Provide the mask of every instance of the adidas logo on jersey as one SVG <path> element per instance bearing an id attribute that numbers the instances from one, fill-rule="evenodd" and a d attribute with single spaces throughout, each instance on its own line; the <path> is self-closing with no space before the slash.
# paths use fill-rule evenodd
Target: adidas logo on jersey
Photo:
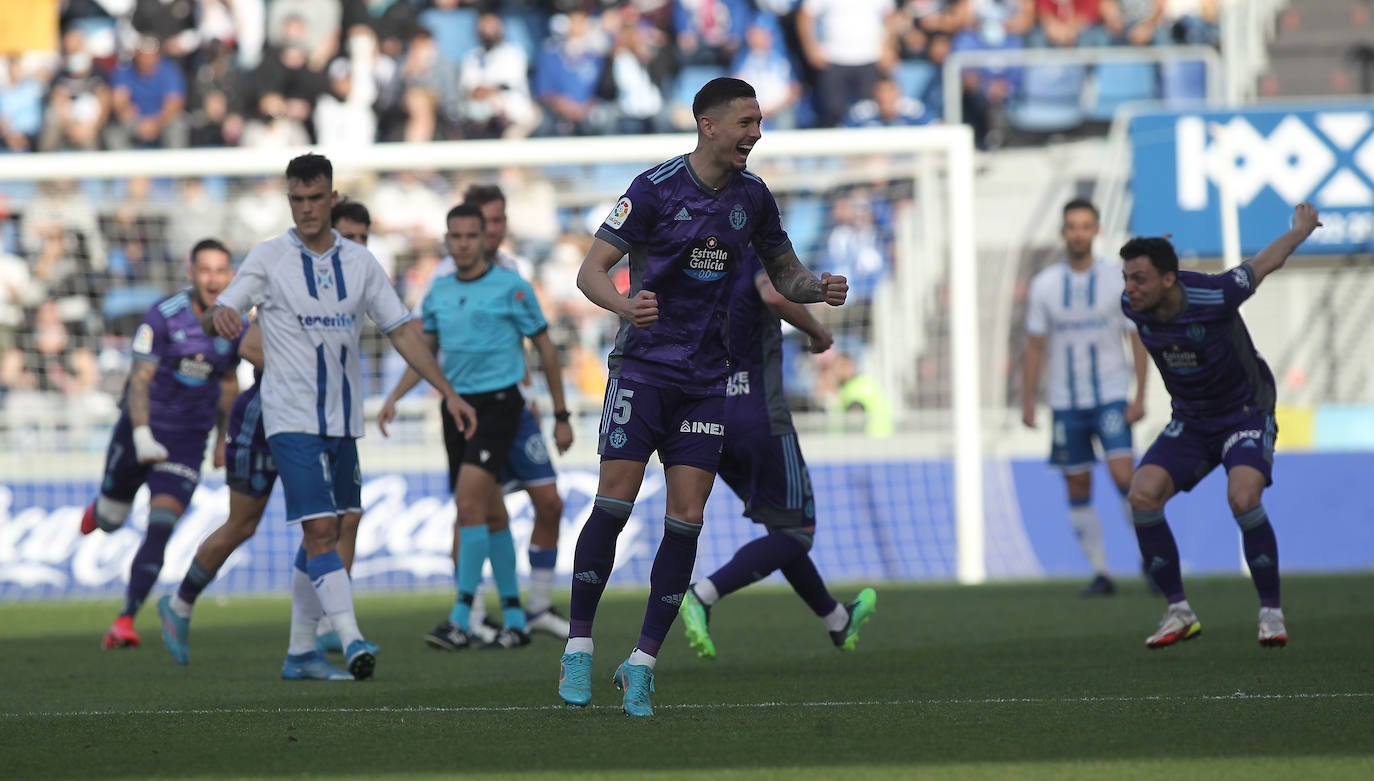
<path id="1" fill-rule="evenodd" d="M 718 436 L 723 436 L 725 432 L 723 424 L 717 423 L 709 423 L 689 421 L 684 420 L 681 424 L 679 430 L 680 433 L 701 433 Z"/>
<path id="2" fill-rule="evenodd" d="M 574 575 L 575 579 L 585 583 L 593 585 L 600 584 L 602 581 L 599 575 L 594 571 L 589 570 L 587 571 L 579 572 Z"/>
<path id="3" fill-rule="evenodd" d="M 684 205 L 677 213 L 674 218 L 675 221 L 691 221 L 692 217 Z"/>

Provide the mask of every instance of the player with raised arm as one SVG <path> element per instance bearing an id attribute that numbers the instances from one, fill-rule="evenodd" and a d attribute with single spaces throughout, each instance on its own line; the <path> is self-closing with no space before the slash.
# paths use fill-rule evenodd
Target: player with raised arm
<path id="1" fill-rule="evenodd" d="M 1133 477 L 1129 498 L 1140 551 L 1169 604 L 1158 629 L 1144 641 L 1149 648 L 1159 648 L 1198 636 L 1203 628 L 1184 593 L 1177 545 L 1165 517 L 1164 506 L 1179 491 L 1189 491 L 1219 464 L 1227 471 L 1227 501 L 1241 532 L 1244 555 L 1259 597 L 1258 642 L 1264 647 L 1284 647 L 1289 639 L 1281 606 L 1277 540 L 1261 499 L 1272 478 L 1272 465 L 1277 427 L 1274 420 L 1276 391 L 1272 373 L 1255 348 L 1238 310 L 1268 275 L 1278 270 L 1319 225 L 1317 209 L 1305 202 L 1296 206 L 1291 228 L 1242 265 L 1215 276 L 1179 269 L 1177 254 L 1167 238 L 1133 238 L 1120 248 L 1125 282 L 1122 309 L 1137 325 L 1141 338 L 1159 370 L 1172 399 L 1172 419 L 1147 451 Z"/>
<path id="2" fill-rule="evenodd" d="M 281 236 L 256 245 L 204 320 L 208 331 L 236 337 L 244 327 L 241 312 L 257 305 L 263 345 L 262 411 L 267 440 L 285 492 L 287 523 L 301 525 L 303 536 L 293 572 L 291 633 L 282 675 L 285 679 L 362 679 L 374 674 L 377 647 L 362 637 L 354 611 L 350 580 L 337 550 L 341 514 L 361 507 L 361 475 L 355 439 L 364 433 L 359 358 L 362 315 L 376 322 L 402 356 L 442 393 L 466 431 L 475 428 L 472 409 L 452 388 L 414 329 L 400 327 L 412 318 L 381 266 L 365 247 L 343 239 L 329 224 L 334 198 L 331 163 L 324 156 L 309 154 L 292 159 L 286 168 L 287 194 L 294 226 Z M 315 628 L 321 615 L 328 615 L 345 648 L 347 673 L 326 663 L 315 648 Z"/>
<path id="3" fill-rule="evenodd" d="M 622 318 L 612 352 L 598 445 L 601 461 L 595 505 L 578 538 L 571 586 L 570 635 L 561 660 L 559 696 L 572 705 L 590 703 L 594 618 L 613 567 L 617 538 L 630 516 L 652 453 L 664 464 L 666 491 L 664 530 L 650 574 L 650 594 L 636 647 L 614 672 L 613 683 L 623 691 L 622 708 L 631 716 L 651 716 L 654 664 L 690 581 L 706 503 L 718 468 L 724 430 L 726 381 L 730 371 L 726 342 L 727 308 L 736 278 L 747 273 L 745 251 L 752 244 L 776 289 L 789 301 L 841 305 L 849 289 L 844 276 L 811 274 L 798 258 L 782 226 L 776 200 L 760 178 L 746 170 L 748 157 L 761 135 L 762 116 L 754 88 L 744 81 L 722 76 L 703 85 L 693 100 L 698 145 L 691 153 L 677 156 L 638 175 L 599 229 L 578 273 L 577 284 L 590 301 Z M 628 296 L 618 292 L 609 272 L 628 253 L 631 285 Z"/>
<path id="4" fill-rule="evenodd" d="M 255 366 L 255 383 L 237 396 L 230 414 L 225 452 L 226 482 L 229 492 L 229 512 L 225 522 L 203 540 L 175 594 L 161 596 L 157 604 L 165 647 L 178 664 L 187 665 L 190 657 L 189 639 L 190 619 L 196 599 L 211 582 L 232 553 L 255 534 L 278 477 L 263 423 L 261 404 L 262 341 L 260 328 L 249 324 L 242 337 L 239 354 Z M 367 246 L 372 221 L 364 204 L 342 198 L 331 210 L 331 223 L 343 238 Z M 361 509 L 352 507 L 342 515 L 338 551 L 346 570 L 351 570 Z M 327 617 L 322 617 L 317 625 L 316 648 L 322 652 L 343 652 L 342 646 Z"/>
<path id="5" fill-rule="evenodd" d="M 1026 321 L 1027 340 L 1022 365 L 1022 421 L 1028 428 L 1036 428 L 1036 399 L 1043 377 L 1048 380 L 1047 400 L 1052 410 L 1052 443 L 1049 463 L 1061 470 L 1067 488 L 1070 525 L 1095 575 L 1080 593 L 1085 596 L 1113 595 L 1117 589 L 1109 571 L 1100 521 L 1092 503 L 1092 474 L 1096 461 L 1094 438 L 1102 449 L 1109 473 L 1121 496 L 1127 520 L 1131 514 L 1126 499 L 1135 465 L 1131 426 L 1143 417 L 1148 357 L 1131 320 L 1120 313 L 1120 265 L 1094 256 L 1093 243 L 1099 231 L 1099 212 L 1089 200 L 1077 198 L 1063 206 L 1061 234 L 1065 245 L 1065 258 L 1035 275 L 1029 286 Z M 1123 342 L 1129 338 L 1133 362 L 1128 365 Z M 1133 373 L 1135 397 L 1127 402 Z"/>
<path id="6" fill-rule="evenodd" d="M 447 378 L 477 410 L 479 433 L 464 444 L 456 484 L 457 528 L 456 602 L 448 618 L 427 637 L 431 645 L 456 651 L 473 645 L 472 606 L 485 563 L 490 559 L 503 610 L 503 627 L 486 648 L 514 648 L 529 644 L 525 612 L 521 607 L 514 546 L 498 477 L 510 452 L 525 405 L 518 384 L 525 374 L 524 339 L 529 339 L 540 353 L 553 402 L 561 409 L 565 400 L 560 365 L 540 306 L 529 283 L 516 272 L 495 265 L 484 249 L 485 221 L 480 207 L 466 202 L 448 211 L 445 241 L 454 262 L 454 273 L 436 278 L 422 304 L 423 339 L 430 349 L 440 351 Z M 385 435 L 387 425 L 395 416 L 395 403 L 421 379 L 415 371 L 407 370 L 378 412 L 378 424 Z"/>
<path id="7" fill-rule="evenodd" d="M 552 591 L 564 503 L 557 489 L 557 478 L 532 400 L 522 410 L 516 437 L 499 478 L 506 494 L 522 488 L 528 495 L 533 509 L 534 519 L 527 552 L 530 571 L 526 610 L 526 625 L 530 631 L 541 631 L 562 639 L 567 638 L 568 622 L 552 605 Z M 503 249 L 508 227 L 505 195 L 497 184 L 472 184 L 464 192 L 463 203 L 479 208 L 485 221 L 484 248 L 487 258 L 497 266 L 522 274 L 521 261 Z M 451 418 L 441 404 L 441 422 L 449 470 L 449 486 L 454 490 L 466 447 Z M 482 586 L 479 582 L 470 611 L 470 634 L 486 643 L 496 639 L 497 629 L 487 624 Z M 560 405 L 554 411 L 554 442 L 560 454 L 571 448 L 573 437 L 569 411 Z M 426 636 L 426 642 L 437 648 L 453 650 L 446 628 L 442 625 Z M 434 270 L 433 279 L 452 274 L 456 270 L 452 257 L 445 257 Z M 460 535 L 455 532 L 452 554 L 456 570 L 461 544 Z M 503 528 L 498 522 L 490 528 Z M 503 505 L 496 511 L 505 512 Z"/>
<path id="8" fill-rule="evenodd" d="M 729 347 L 734 372 L 727 383 L 725 433 L 718 474 L 745 504 L 745 516 L 764 526 L 768 533 L 742 546 L 724 566 L 688 587 L 680 609 L 688 641 L 701 658 L 715 658 L 716 648 L 708 630 L 711 609 L 720 599 L 780 570 L 798 595 L 823 622 L 834 645 L 844 651 L 855 650 L 860 630 L 876 610 L 876 591 L 863 588 L 853 602 L 841 605 L 831 594 L 809 554 L 815 535 L 815 506 L 810 475 L 798 443 L 796 430 L 783 391 L 783 356 L 780 317 L 807 334 L 811 353 L 823 353 L 833 345 L 833 334 L 803 305 L 789 301 L 777 293 L 753 252 L 747 252 L 747 272 L 736 279 L 729 310 Z"/>
<path id="9" fill-rule="evenodd" d="M 111 434 L 99 496 L 86 509 L 79 528 L 84 535 L 97 529 L 112 533 L 126 521 L 138 489 L 146 483 L 150 496 L 146 534 L 132 561 L 124 607 L 102 640 L 104 648 L 139 646 L 140 640 L 132 621 L 158 579 L 174 526 L 185 510 L 199 481 L 209 430 L 215 428 L 214 466 L 223 466 L 226 427 L 229 408 L 237 391 L 238 339 L 217 337 L 202 330 L 200 318 L 234 276 L 229 250 L 217 239 L 203 239 L 192 247 L 187 266 L 191 286 L 152 305 L 133 335 L 133 367 L 125 386 L 121 415 Z"/>

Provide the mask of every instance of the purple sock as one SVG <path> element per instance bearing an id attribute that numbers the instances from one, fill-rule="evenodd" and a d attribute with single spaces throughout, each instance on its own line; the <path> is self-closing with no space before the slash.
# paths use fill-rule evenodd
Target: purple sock
<path id="1" fill-rule="evenodd" d="M 598 605 L 613 568 L 617 539 L 631 513 L 634 504 L 597 495 L 594 508 L 579 535 L 575 550 L 574 567 L 569 606 L 570 628 L 569 637 L 590 637 Z"/>
<path id="2" fill-rule="evenodd" d="M 193 603 L 204 589 L 213 579 L 216 573 L 207 570 L 193 559 L 187 573 L 179 587 L 177 593 L 178 597 L 189 604 Z"/>
<path id="3" fill-rule="evenodd" d="M 1171 604 L 1185 599 L 1178 552 L 1176 542 L 1162 510 L 1149 511 L 1133 511 L 1133 523 L 1142 557 L 1152 578 Z"/>
<path id="4" fill-rule="evenodd" d="M 131 565 L 130 578 L 126 591 L 125 605 L 121 615 L 134 616 L 138 611 L 157 581 L 163 564 L 165 550 L 173 530 L 173 523 L 152 522 L 152 516 L 159 508 L 154 508 L 150 513 L 150 522 L 141 545 L 134 557 Z"/>
<path id="5" fill-rule="evenodd" d="M 812 559 L 807 555 L 802 555 L 782 567 L 781 571 L 798 595 L 818 617 L 824 618 L 834 611 L 838 603 L 829 592 Z"/>
<path id="6" fill-rule="evenodd" d="M 670 516 L 665 516 L 665 532 L 658 548 L 650 574 L 650 592 L 640 636 L 636 646 L 639 650 L 656 657 L 678 613 L 682 597 L 690 584 L 701 528 L 701 524 L 691 524 Z"/>
<path id="7" fill-rule="evenodd" d="M 1243 549 L 1262 607 L 1280 607 L 1280 582 L 1277 543 L 1273 528 L 1262 506 L 1236 517 L 1242 528 Z"/>
<path id="8" fill-rule="evenodd" d="M 730 560 L 709 577 L 721 598 L 763 578 L 798 558 L 806 556 L 806 550 L 800 539 L 784 533 L 769 533 L 742 546 Z"/>

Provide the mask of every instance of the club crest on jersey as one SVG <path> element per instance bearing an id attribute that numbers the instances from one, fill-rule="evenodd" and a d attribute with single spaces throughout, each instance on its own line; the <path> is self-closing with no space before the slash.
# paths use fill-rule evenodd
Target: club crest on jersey
<path id="1" fill-rule="evenodd" d="M 619 449 L 625 446 L 628 442 L 628 437 L 622 427 L 617 427 L 608 434 L 608 444 L 614 448 Z"/>
<path id="2" fill-rule="evenodd" d="M 231 342 L 227 339 L 223 337 L 216 337 L 212 343 L 217 354 L 221 355 L 225 355 L 229 353 L 231 349 Z"/>
<path id="3" fill-rule="evenodd" d="M 626 196 L 622 196 L 615 205 L 606 219 L 606 224 L 615 229 L 621 228 L 632 211 L 632 201 Z"/>
<path id="4" fill-rule="evenodd" d="M 723 247 L 715 236 L 710 236 L 703 242 L 691 248 L 686 259 L 685 274 L 694 279 L 708 282 L 720 280 L 728 273 L 730 262 L 730 251 Z"/>
<path id="5" fill-rule="evenodd" d="M 732 227 L 737 230 L 743 229 L 747 222 L 747 215 L 744 207 L 740 204 L 736 204 L 731 211 L 729 215 L 729 220 Z"/>
<path id="6" fill-rule="evenodd" d="M 318 289 L 327 290 L 332 288 L 334 281 L 333 272 L 331 268 L 315 268 L 316 285 Z"/>
<path id="7" fill-rule="evenodd" d="M 1195 342 L 1200 342 L 1205 338 L 1206 332 L 1205 326 L 1199 323 L 1188 325 L 1187 331 L 1187 335 L 1189 339 Z"/>

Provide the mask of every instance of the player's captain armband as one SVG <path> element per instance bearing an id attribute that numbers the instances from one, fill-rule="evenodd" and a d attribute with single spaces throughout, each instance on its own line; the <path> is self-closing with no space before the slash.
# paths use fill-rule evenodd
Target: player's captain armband
<path id="1" fill-rule="evenodd" d="M 632 210 L 632 201 L 626 196 L 622 196 L 613 208 L 606 219 L 606 224 L 613 228 L 618 229 L 622 227 Z"/>
<path id="2" fill-rule="evenodd" d="M 133 353 L 138 354 L 150 354 L 154 345 L 154 332 L 152 326 L 146 323 L 142 323 L 138 327 L 133 338 L 131 348 Z"/>

